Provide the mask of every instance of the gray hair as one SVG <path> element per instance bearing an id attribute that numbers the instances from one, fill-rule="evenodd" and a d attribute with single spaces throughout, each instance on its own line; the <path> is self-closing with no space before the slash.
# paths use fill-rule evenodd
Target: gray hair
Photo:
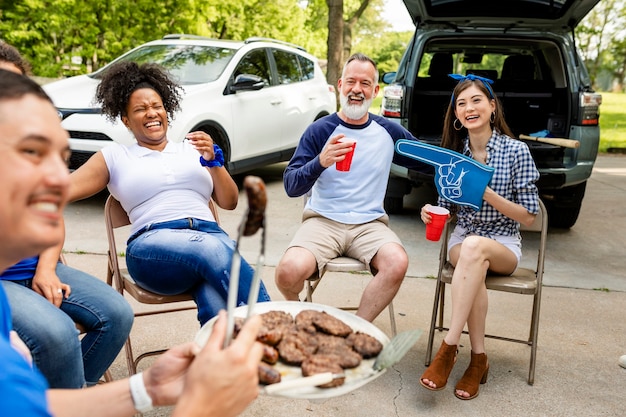
<path id="1" fill-rule="evenodd" d="M 354 62 L 352 61 L 368 62 L 374 67 L 375 73 L 374 80 L 374 84 L 378 84 L 379 77 L 379 73 L 375 61 L 366 55 L 362 53 L 353 53 L 348 59 L 344 65 L 342 72 L 342 79 L 344 75 L 347 67 L 349 63 Z"/>

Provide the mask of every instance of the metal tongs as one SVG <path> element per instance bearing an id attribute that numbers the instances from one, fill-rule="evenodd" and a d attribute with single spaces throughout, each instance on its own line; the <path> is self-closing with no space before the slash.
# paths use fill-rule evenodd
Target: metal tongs
<path id="1" fill-rule="evenodd" d="M 241 255 L 239 251 L 240 240 L 242 236 L 252 236 L 261 228 L 261 246 L 254 273 L 248 298 L 248 302 L 247 319 L 251 316 L 255 305 L 257 301 L 261 281 L 260 272 L 265 260 L 265 242 L 266 238 L 265 215 L 265 211 L 267 200 L 265 184 L 261 178 L 254 176 L 246 176 L 243 183 L 248 199 L 248 208 L 239 226 L 232 259 L 227 304 L 227 323 L 226 336 L 224 342 L 224 348 L 229 346 L 233 337 L 235 321 L 234 312 L 236 305 L 238 293 L 241 262 Z"/>

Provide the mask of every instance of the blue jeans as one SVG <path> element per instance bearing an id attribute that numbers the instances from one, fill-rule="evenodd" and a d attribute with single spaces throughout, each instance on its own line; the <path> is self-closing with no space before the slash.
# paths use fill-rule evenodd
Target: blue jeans
<path id="1" fill-rule="evenodd" d="M 61 281 L 71 286 L 70 296 L 64 300 L 59 308 L 31 289 L 32 280 L 12 281 L 1 281 L 11 307 L 13 327 L 31 351 L 34 363 L 46 378 L 51 388 L 80 388 L 95 385 L 117 356 L 125 342 L 131 329 L 134 317 L 133 311 L 128 302 L 110 286 L 93 276 L 59 263 L 55 271 Z M 74 322 L 81 324 L 88 331 L 80 340 Z"/>
<path id="2" fill-rule="evenodd" d="M 129 238 L 126 256 L 126 262 L 129 272 L 138 285 L 150 291 L 164 295 L 172 295 L 191 291 L 198 307 L 198 319 L 201 326 L 216 315 L 220 309 L 226 308 L 232 258 L 234 251 L 234 241 L 214 222 L 188 218 L 149 225 Z M 237 305 L 246 305 L 250 290 L 254 269 L 242 258 Z M 271 301 L 265 287 L 261 282 L 258 302 Z"/>

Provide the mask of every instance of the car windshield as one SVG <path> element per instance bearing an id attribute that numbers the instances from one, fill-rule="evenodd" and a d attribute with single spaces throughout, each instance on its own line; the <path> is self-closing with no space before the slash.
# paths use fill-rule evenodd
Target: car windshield
<path id="1" fill-rule="evenodd" d="M 220 76 L 224 69 L 235 53 L 236 49 L 215 46 L 195 45 L 175 45 L 150 45 L 142 47 L 120 57 L 113 62 L 128 61 L 133 61 L 139 64 L 148 63 L 157 63 L 168 69 L 177 81 L 183 85 L 206 83 L 216 80 Z M 108 66 L 90 75 L 94 78 L 99 78 Z"/>

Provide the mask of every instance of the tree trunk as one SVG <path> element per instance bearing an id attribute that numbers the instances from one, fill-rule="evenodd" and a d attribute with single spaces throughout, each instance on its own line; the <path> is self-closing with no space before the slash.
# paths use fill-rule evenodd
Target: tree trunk
<path id="1" fill-rule="evenodd" d="M 343 32 L 343 61 L 345 61 L 351 56 L 352 36 L 354 27 L 359 19 L 362 15 L 366 9 L 369 4 L 369 0 L 362 0 L 360 5 L 353 15 L 348 18 L 344 23 Z"/>
<path id="2" fill-rule="evenodd" d="M 327 66 L 327 82 L 336 87 L 341 74 L 343 59 L 342 55 L 343 49 L 343 0 L 326 0 L 329 11 L 328 20 L 328 36 L 327 45 L 328 49 L 327 56 L 328 61 Z M 338 91 L 336 88 L 336 94 L 338 99 Z"/>

